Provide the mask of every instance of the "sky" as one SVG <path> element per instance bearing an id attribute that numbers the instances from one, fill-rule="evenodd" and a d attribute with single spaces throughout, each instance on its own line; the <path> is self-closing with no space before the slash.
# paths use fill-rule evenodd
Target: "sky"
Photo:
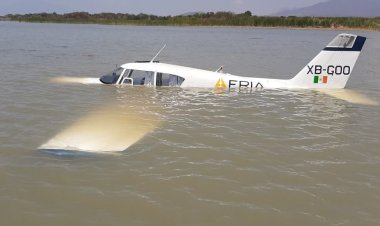
<path id="1" fill-rule="evenodd" d="M 159 15 L 177 15 L 190 12 L 229 11 L 240 13 L 249 10 L 256 15 L 270 15 L 285 9 L 293 9 L 312 5 L 327 0 L 191 0 L 193 1 L 185 0 L 0 0 L 0 15 L 4 15 L 10 13 L 19 13 L 54 12 L 61 13 L 77 11 L 86 11 L 92 13 L 107 12 L 134 13 L 132 14 L 145 13 Z"/>

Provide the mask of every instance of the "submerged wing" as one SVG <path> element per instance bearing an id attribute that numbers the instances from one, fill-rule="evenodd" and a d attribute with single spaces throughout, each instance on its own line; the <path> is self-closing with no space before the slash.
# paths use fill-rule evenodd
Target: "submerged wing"
<path id="1" fill-rule="evenodd" d="M 146 110 L 146 105 L 144 108 L 140 107 L 130 107 L 108 106 L 109 107 L 95 111 L 84 117 L 79 119 L 74 123 L 60 132 L 44 144 L 39 147 L 39 149 L 47 150 L 67 150 L 74 151 L 97 152 L 112 152 L 123 151 L 141 139 L 147 134 L 152 131 L 160 125 L 161 121 Z"/>
<path id="2" fill-rule="evenodd" d="M 102 84 L 99 79 L 100 78 L 84 77 L 72 77 L 63 76 L 59 77 L 56 77 L 49 80 L 50 82 L 57 83 L 66 83 L 89 84 Z"/>

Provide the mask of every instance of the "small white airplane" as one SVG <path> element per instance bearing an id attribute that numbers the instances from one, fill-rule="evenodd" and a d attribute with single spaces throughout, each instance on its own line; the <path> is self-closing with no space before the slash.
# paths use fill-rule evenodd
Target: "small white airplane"
<path id="1" fill-rule="evenodd" d="M 189 87 L 210 88 L 218 90 L 241 89 L 281 88 L 288 89 L 313 89 L 352 103 L 371 105 L 377 105 L 377 103 L 353 91 L 344 89 L 365 42 L 365 37 L 349 34 L 341 34 L 336 37 L 308 64 L 294 77 L 287 80 L 236 76 L 224 73 L 222 67 L 215 71 L 210 71 L 168 64 L 160 63 L 154 60 L 158 56 L 165 46 L 159 51 L 151 61 L 143 61 L 125 64 L 109 74 L 103 76 L 99 79 L 95 78 L 64 77 L 52 79 L 56 82 L 91 84 L 97 84 L 101 83 L 115 85 L 134 86 L 138 85 L 154 87 L 166 86 L 171 87 Z M 68 150 L 90 152 L 111 152 L 124 151 L 162 123 L 144 109 L 128 106 L 121 108 L 117 106 L 107 106 L 106 108 L 93 112 L 79 120 L 63 130 L 38 148 L 42 150 L 49 150 L 55 153 L 60 150 Z"/>
<path id="2" fill-rule="evenodd" d="M 100 82 L 106 84 L 135 86 L 140 85 L 155 87 L 165 86 L 174 87 L 191 87 L 204 88 L 229 89 L 242 89 L 269 88 L 273 89 L 277 88 L 320 89 L 341 89 L 345 87 L 347 82 L 366 40 L 365 37 L 352 34 L 339 34 L 312 60 L 294 77 L 290 79 L 275 79 L 246 77 L 233 75 L 223 72 L 223 66 L 216 71 L 210 71 L 168 64 L 160 63 L 154 60 L 159 54 L 165 46 L 161 49 L 151 61 L 138 61 L 134 63 L 127 63 L 122 65 L 114 71 L 100 78 Z"/>

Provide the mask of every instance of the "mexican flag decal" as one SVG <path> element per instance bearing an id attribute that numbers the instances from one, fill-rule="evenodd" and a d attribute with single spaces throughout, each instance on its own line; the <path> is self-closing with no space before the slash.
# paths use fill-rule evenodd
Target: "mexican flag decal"
<path id="1" fill-rule="evenodd" d="M 327 84 L 328 80 L 328 76 L 314 76 L 314 84 L 318 84 L 322 83 L 323 84 Z"/>

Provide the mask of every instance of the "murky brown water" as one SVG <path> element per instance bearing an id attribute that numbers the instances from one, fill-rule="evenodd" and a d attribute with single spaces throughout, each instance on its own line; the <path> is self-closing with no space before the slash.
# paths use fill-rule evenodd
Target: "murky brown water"
<path id="1" fill-rule="evenodd" d="M 225 64 L 225 71 L 240 75 L 263 77 L 290 78 L 313 57 L 336 35 L 337 31 L 313 31 L 266 29 L 143 27 L 84 25 L 32 24 L 0 22 L 0 154 L 0 225 L 257 225 L 380 225 L 380 107 L 349 103 L 315 91 L 261 90 L 246 92 L 215 93 L 211 90 L 197 89 L 153 89 L 140 87 L 124 88 L 94 85 L 49 83 L 49 79 L 60 76 L 95 77 L 124 62 L 151 58 L 163 43 L 169 44 L 159 60 L 212 70 Z M 36 150 L 39 146 L 78 119 L 105 106 L 131 107 L 140 106 L 162 123 L 152 132 L 126 150 L 115 155 L 64 153 L 56 154 Z M 375 100 L 380 101 L 380 54 L 380 33 L 358 32 L 369 38 L 348 86 Z"/>

